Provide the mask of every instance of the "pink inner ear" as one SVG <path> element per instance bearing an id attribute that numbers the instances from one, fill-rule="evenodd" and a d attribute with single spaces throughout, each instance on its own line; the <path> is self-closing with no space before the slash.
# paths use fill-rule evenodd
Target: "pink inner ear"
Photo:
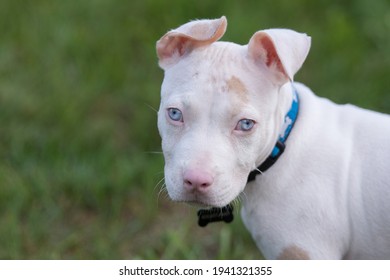
<path id="1" fill-rule="evenodd" d="M 180 56 L 184 55 L 186 48 L 186 44 L 188 40 L 188 38 L 178 36 L 176 37 L 168 37 L 163 39 L 166 41 L 165 45 L 158 45 L 157 48 L 158 55 L 162 58 L 167 58 L 171 57 L 174 53 L 177 50 Z"/>
<path id="2" fill-rule="evenodd" d="M 274 64 L 276 64 L 277 69 L 285 75 L 287 76 L 283 66 L 279 57 L 276 51 L 273 43 L 269 37 L 268 36 L 264 36 L 260 38 L 260 42 L 266 52 L 266 65 L 269 67 Z"/>
<path id="3" fill-rule="evenodd" d="M 179 41 L 178 46 L 178 51 L 180 56 L 183 56 L 185 53 L 187 48 L 186 44 L 188 43 L 188 38 L 182 37 L 178 37 L 177 40 Z"/>
<path id="4" fill-rule="evenodd" d="M 159 60 L 159 65 L 164 69 L 170 65 L 174 64 L 181 57 L 187 53 L 198 47 L 210 44 L 217 41 L 225 32 L 227 24 L 226 18 L 224 16 L 219 19 L 213 20 L 198 20 L 187 23 L 174 30 L 170 31 L 159 40 L 156 45 L 157 53 Z"/>

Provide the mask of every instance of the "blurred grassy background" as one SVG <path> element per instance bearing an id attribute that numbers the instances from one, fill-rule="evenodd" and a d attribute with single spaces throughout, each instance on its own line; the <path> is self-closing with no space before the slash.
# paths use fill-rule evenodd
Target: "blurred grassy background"
<path id="1" fill-rule="evenodd" d="M 168 30 L 196 18 L 213 18 L 227 15 L 229 24 L 228 30 L 223 39 L 245 44 L 256 30 L 274 27 L 287 27 L 311 34 L 313 47 L 307 61 L 295 79 L 307 84 L 319 95 L 328 97 L 340 103 L 349 102 L 368 108 L 390 113 L 390 55 L 390 5 L 388 0 L 320 1 L 301 0 L 227 1 L 193 0 L 189 1 L 125 0 L 62 1 L 52 0 L 0 0 L 0 259 L 7 259 L 238 259 L 262 258 L 238 217 L 232 225 L 215 224 L 203 230 L 196 225 L 195 209 L 170 202 L 164 194 L 159 195 L 163 168 L 162 154 L 153 153 L 160 150 L 160 141 L 157 130 L 155 109 L 159 107 L 159 89 L 163 74 L 157 66 L 154 43 Z"/>

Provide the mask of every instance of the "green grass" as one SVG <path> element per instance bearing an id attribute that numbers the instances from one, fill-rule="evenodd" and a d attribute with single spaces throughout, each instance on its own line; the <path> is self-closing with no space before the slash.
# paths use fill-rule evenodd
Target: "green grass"
<path id="1" fill-rule="evenodd" d="M 0 0 L 0 259 L 248 259 L 261 257 L 236 212 L 236 221 L 231 225 L 216 224 L 204 229 L 196 227 L 196 211 L 191 207 L 171 202 L 163 194 L 159 195 L 159 182 L 163 176 L 163 155 L 153 152 L 160 151 L 160 141 L 157 130 L 155 109 L 159 107 L 159 90 L 163 74 L 157 66 L 154 42 L 168 30 L 195 18 L 228 16 L 229 26 L 224 39 L 246 44 L 254 31 L 271 27 L 288 27 L 310 34 L 314 43 L 307 61 L 296 79 L 307 84 L 318 94 L 342 103 L 349 102 L 368 108 L 390 113 L 389 79 L 390 75 L 390 6 L 387 0 L 365 1 L 328 1 L 290 0 L 264 1 L 151 1 L 98 0 L 92 1 Z"/>

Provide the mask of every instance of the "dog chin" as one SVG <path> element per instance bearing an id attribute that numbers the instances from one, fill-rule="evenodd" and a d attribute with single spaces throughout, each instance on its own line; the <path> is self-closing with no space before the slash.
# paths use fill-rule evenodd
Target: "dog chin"
<path id="1" fill-rule="evenodd" d="M 230 203 L 222 203 L 224 204 L 216 203 L 205 203 L 198 201 L 185 201 L 185 203 L 196 208 L 202 209 L 215 208 L 220 208 L 224 207 Z"/>
<path id="2" fill-rule="evenodd" d="M 168 193 L 172 201 L 183 203 L 199 208 L 221 208 L 226 206 L 230 204 L 234 201 L 239 197 L 241 193 L 236 194 L 230 193 L 233 195 L 225 196 L 222 200 L 221 197 L 209 196 L 204 194 L 198 193 L 178 193 L 172 192 L 171 194 L 168 190 Z"/>
<path id="3" fill-rule="evenodd" d="M 234 200 L 225 202 L 226 201 L 215 201 L 209 202 L 211 201 L 197 200 L 188 200 L 182 199 L 184 200 L 177 200 L 175 201 L 185 203 L 196 208 L 203 208 L 207 209 L 208 208 L 221 208 L 227 206 Z"/>
<path id="4" fill-rule="evenodd" d="M 193 207 L 201 209 L 199 208 L 211 208 L 216 206 L 207 204 L 197 201 L 185 201 L 183 202 Z"/>

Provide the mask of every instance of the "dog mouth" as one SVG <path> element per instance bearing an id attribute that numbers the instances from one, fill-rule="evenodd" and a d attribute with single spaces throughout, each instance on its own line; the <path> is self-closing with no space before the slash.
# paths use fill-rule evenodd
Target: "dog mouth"
<path id="1" fill-rule="evenodd" d="M 215 206 L 196 200 L 184 200 L 179 202 L 184 203 L 196 208 L 210 208 Z"/>
<path id="2" fill-rule="evenodd" d="M 188 193 L 182 197 L 171 197 L 172 200 L 180 203 L 184 203 L 191 206 L 199 209 L 218 208 L 222 208 L 233 203 L 235 201 L 239 200 L 240 194 L 237 195 L 230 199 L 211 196 L 200 194 L 194 193 L 188 194 Z"/>
<path id="3" fill-rule="evenodd" d="M 214 208 L 223 207 L 227 204 L 229 204 L 230 203 L 222 204 L 220 203 L 207 201 L 207 199 L 200 199 L 195 198 L 191 199 L 182 199 L 176 200 L 178 199 L 171 199 L 179 203 L 183 203 L 195 208 L 200 209 Z"/>
<path id="4" fill-rule="evenodd" d="M 187 201 L 181 201 L 181 202 L 191 206 L 197 209 L 205 209 L 218 208 L 222 208 L 231 203 L 223 204 L 224 205 L 217 204 L 203 203 L 205 202 L 194 200 L 189 200 Z"/>

